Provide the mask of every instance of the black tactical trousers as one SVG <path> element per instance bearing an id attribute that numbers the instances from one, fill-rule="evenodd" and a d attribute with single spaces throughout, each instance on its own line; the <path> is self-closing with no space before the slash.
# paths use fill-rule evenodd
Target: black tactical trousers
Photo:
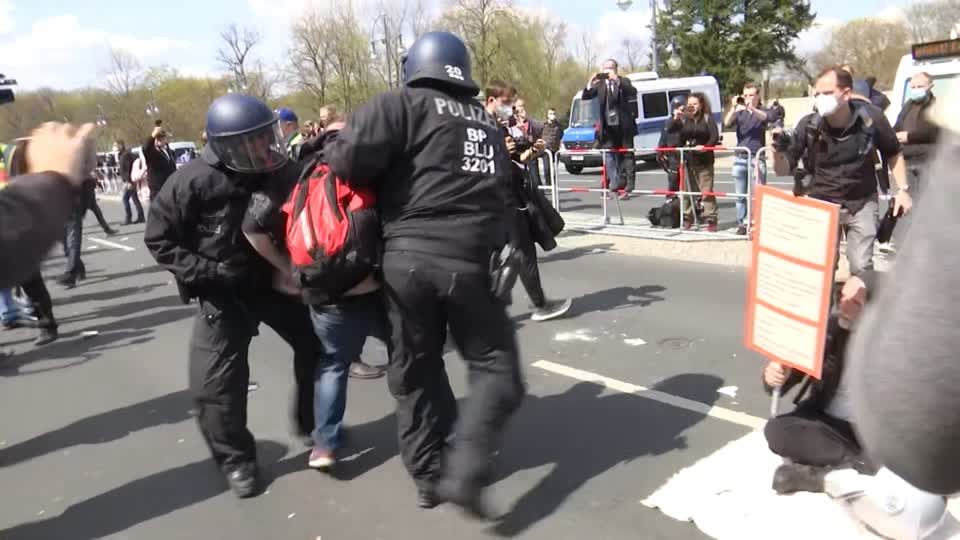
<path id="1" fill-rule="evenodd" d="M 238 295 L 210 295 L 199 298 L 199 312 L 194 322 L 189 355 L 189 384 L 197 415 L 198 424 L 217 464 L 226 472 L 244 463 L 256 462 L 256 450 L 253 436 L 247 428 L 247 398 L 249 378 L 248 351 L 251 340 L 258 332 L 258 326 L 263 321 L 293 348 L 296 385 L 296 415 L 299 430 L 309 434 L 313 427 L 313 380 L 320 348 L 312 328 L 307 307 L 291 297 L 268 291 Z"/>
<path id="2" fill-rule="evenodd" d="M 542 285 L 542 281 L 539 273 L 537 249 L 530 230 L 531 225 L 528 214 L 524 211 L 518 210 L 515 215 L 512 242 L 520 254 L 519 276 L 522 283 L 532 304 L 537 308 L 543 308 L 547 301 Z"/>
<path id="3" fill-rule="evenodd" d="M 498 447 L 506 422 L 522 401 L 524 388 L 518 355 L 514 325 L 507 315 L 505 305 L 491 293 L 487 265 L 447 259 L 411 252 L 388 251 L 383 259 L 389 319 L 392 329 L 388 383 L 391 392 L 398 402 L 397 411 L 401 456 L 405 465 L 418 487 L 428 489 L 443 476 L 457 488 L 479 486 L 489 474 L 490 454 Z M 443 355 L 448 326 L 456 347 L 468 365 L 470 393 L 458 418 L 457 406 L 445 369 Z M 457 433 L 449 452 L 444 452 L 453 431 Z"/>

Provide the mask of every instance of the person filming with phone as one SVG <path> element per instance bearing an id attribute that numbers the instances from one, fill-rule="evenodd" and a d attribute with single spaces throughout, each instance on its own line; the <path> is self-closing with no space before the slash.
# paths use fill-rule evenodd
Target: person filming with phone
<path id="1" fill-rule="evenodd" d="M 724 120 L 724 126 L 736 128 L 738 142 L 736 146 L 748 148 L 749 152 L 738 151 L 735 156 L 732 170 L 737 194 L 747 194 L 751 192 L 748 186 L 749 169 L 752 165 L 750 155 L 756 155 L 759 149 L 766 146 L 766 132 L 770 114 L 761 105 L 757 85 L 751 82 L 744 85 L 742 95 L 733 97 L 732 107 Z M 738 235 L 745 235 L 747 231 L 747 201 L 743 196 L 736 199 Z M 765 183 L 766 171 L 766 159 L 759 162 L 759 183 Z"/>
<path id="2" fill-rule="evenodd" d="M 598 138 L 600 148 L 612 150 L 603 155 L 608 182 L 606 187 L 612 190 L 624 189 L 620 198 L 626 200 L 634 189 L 635 179 L 635 159 L 632 152 L 637 131 L 636 119 L 637 113 L 637 91 L 628 78 L 619 76 L 617 61 L 608 58 L 603 64 L 602 71 L 592 76 L 582 94 L 582 100 L 599 99 L 601 113 L 600 131 Z"/>

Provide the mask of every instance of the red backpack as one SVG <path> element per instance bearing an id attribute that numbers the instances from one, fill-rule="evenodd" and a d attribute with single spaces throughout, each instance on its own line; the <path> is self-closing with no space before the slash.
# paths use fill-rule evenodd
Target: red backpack
<path id="1" fill-rule="evenodd" d="M 353 188 L 330 172 L 328 165 L 317 158 L 305 166 L 304 171 L 282 211 L 287 215 L 286 230 L 286 241 L 298 281 L 307 291 L 307 296 L 336 300 L 371 275 L 379 264 L 382 241 L 375 194 L 372 189 Z"/>

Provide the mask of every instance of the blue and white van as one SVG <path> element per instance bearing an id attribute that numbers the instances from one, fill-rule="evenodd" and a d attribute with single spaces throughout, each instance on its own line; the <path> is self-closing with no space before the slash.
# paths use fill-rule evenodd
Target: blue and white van
<path id="1" fill-rule="evenodd" d="M 684 96 L 693 92 L 703 92 L 709 100 L 715 121 L 721 124 L 723 104 L 720 98 L 719 86 L 715 78 L 711 76 L 660 79 L 655 72 L 634 73 L 627 76 L 637 90 L 637 134 L 634 141 L 634 148 L 653 148 L 657 146 L 664 125 L 670 114 L 669 101 L 677 96 Z M 563 134 L 561 148 L 569 150 L 587 150 L 596 148 L 596 133 L 601 119 L 598 99 L 581 101 L 582 92 L 578 92 L 572 101 L 569 126 Z M 561 154 L 560 159 L 569 173 L 578 174 L 586 167 L 601 167 L 600 155 Z M 637 159 L 655 160 L 655 152 L 637 152 Z"/>

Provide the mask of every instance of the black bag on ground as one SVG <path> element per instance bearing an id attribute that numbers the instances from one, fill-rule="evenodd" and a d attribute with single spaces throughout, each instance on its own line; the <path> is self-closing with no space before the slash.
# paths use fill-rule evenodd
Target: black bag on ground
<path id="1" fill-rule="evenodd" d="M 652 226 L 664 228 L 679 228 L 680 224 L 680 217 L 679 198 L 673 197 L 665 202 L 659 207 L 655 207 L 650 210 L 648 214 L 648 218 Z"/>

